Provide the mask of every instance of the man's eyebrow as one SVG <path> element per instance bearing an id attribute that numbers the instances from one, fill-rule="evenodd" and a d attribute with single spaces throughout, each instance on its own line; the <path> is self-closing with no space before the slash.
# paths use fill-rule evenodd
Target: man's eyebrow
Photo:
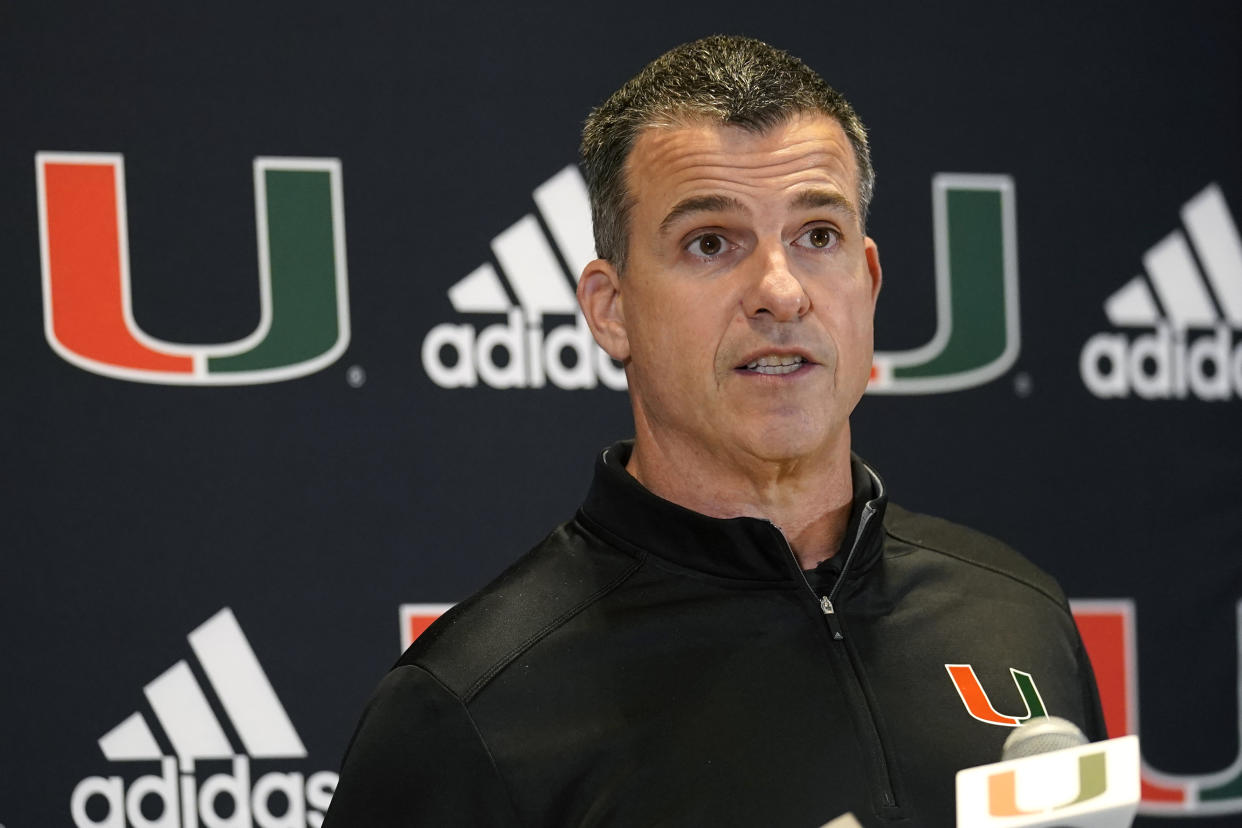
<path id="1" fill-rule="evenodd" d="M 857 221 L 858 216 L 857 211 L 852 202 L 845 196 L 832 190 L 818 189 L 804 190 L 792 199 L 790 206 L 794 208 L 810 208 L 827 207 L 844 212 Z"/>
<path id="2" fill-rule="evenodd" d="M 699 212 L 747 212 L 745 206 L 735 198 L 723 195 L 692 196 L 676 204 L 660 224 L 660 232 L 665 233 L 677 221 L 687 215 Z"/>

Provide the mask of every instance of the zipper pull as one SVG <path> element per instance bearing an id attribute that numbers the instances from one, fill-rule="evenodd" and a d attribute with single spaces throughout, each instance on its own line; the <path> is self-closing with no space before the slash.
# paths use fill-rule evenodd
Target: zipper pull
<path id="1" fill-rule="evenodd" d="M 844 637 L 842 628 L 838 619 L 836 616 L 834 607 L 829 597 L 825 595 L 820 600 L 820 606 L 821 610 L 825 616 L 834 640 L 843 640 Z"/>

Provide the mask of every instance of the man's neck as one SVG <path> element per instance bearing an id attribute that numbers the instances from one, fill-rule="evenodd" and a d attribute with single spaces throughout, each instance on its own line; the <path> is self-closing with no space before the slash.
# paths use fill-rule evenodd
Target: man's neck
<path id="1" fill-rule="evenodd" d="M 645 440 L 640 433 L 626 467 L 628 472 L 650 491 L 667 500 L 714 518 L 755 517 L 769 520 L 782 530 L 802 568 L 808 570 L 834 555 L 840 547 L 851 513 L 853 496 L 848 433 L 839 444 L 815 456 L 777 462 L 744 456 L 725 458 L 707 456 L 674 442 Z"/>

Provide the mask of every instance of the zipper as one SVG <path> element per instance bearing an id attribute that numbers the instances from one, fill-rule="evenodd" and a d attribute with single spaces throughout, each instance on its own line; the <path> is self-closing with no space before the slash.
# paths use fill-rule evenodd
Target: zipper
<path id="1" fill-rule="evenodd" d="M 785 547 L 806 588 L 816 600 L 833 640 L 842 642 L 849 670 L 853 680 L 852 694 L 857 694 L 862 704 L 858 706 L 865 717 L 864 728 L 870 744 L 863 747 L 868 753 L 875 783 L 874 790 L 882 807 L 898 808 L 886 747 L 880 735 L 871 699 L 864 689 L 862 679 L 863 671 L 852 646 L 845 639 L 844 631 L 834 603 L 839 594 L 864 534 L 876 510 L 868 501 L 860 516 L 859 524 L 837 581 L 827 595 L 821 597 L 816 594 L 783 532 L 769 521 L 770 525 Z"/>
<path id="2" fill-rule="evenodd" d="M 829 594 L 822 599 L 821 608 L 829 620 L 830 629 L 835 623 L 838 629 L 840 625 L 836 617 L 833 602 L 838 596 L 855 557 L 861 540 L 876 510 L 870 501 L 864 504 L 857 529 L 841 571 Z M 844 638 L 843 633 L 839 634 L 834 633 L 834 638 L 840 640 Z"/>
<path id="3" fill-rule="evenodd" d="M 817 597 L 820 609 L 825 618 L 833 639 L 839 641 L 844 640 L 844 631 L 835 610 L 834 601 L 838 596 L 854 558 L 861 540 L 876 510 L 868 501 L 863 507 L 858 526 L 840 573 L 835 584 L 828 594 L 822 597 Z M 802 579 L 808 590 L 814 595 L 816 594 L 784 535 L 774 524 L 770 524 L 780 536 Z"/>
<path id="4" fill-rule="evenodd" d="M 844 633 L 839 620 L 836 615 L 835 609 L 831 599 L 831 594 L 820 597 L 816 594 L 789 543 L 783 532 L 772 521 L 766 521 L 780 539 L 786 550 L 807 591 L 817 600 L 819 607 L 826 620 L 833 639 L 839 641 L 844 639 Z M 847 556 L 847 566 L 850 561 Z"/>
<path id="5" fill-rule="evenodd" d="M 843 630 L 837 617 L 835 611 L 833 604 L 829 596 L 825 595 L 819 600 L 821 611 L 824 614 L 831 633 L 834 640 L 844 640 L 844 635 Z"/>

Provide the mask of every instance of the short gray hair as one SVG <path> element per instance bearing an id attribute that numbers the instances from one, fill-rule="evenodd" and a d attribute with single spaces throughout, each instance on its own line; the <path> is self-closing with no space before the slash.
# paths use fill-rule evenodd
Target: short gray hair
<path id="1" fill-rule="evenodd" d="M 848 101 L 798 58 L 750 37 L 715 35 L 675 47 L 651 62 L 587 117 L 580 152 L 590 198 L 597 255 L 623 270 L 627 251 L 631 200 L 625 176 L 626 161 L 641 131 L 649 127 L 694 123 L 701 120 L 738 126 L 760 134 L 800 113 L 818 112 L 837 120 L 852 145 L 859 176 L 859 218 L 863 225 L 874 189 L 874 176 L 865 128 Z"/>

